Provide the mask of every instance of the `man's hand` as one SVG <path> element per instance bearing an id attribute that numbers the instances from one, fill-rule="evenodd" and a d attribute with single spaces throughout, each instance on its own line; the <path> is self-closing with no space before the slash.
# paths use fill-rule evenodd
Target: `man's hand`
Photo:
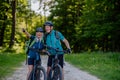
<path id="1" fill-rule="evenodd" d="M 67 49 L 67 51 L 68 53 L 72 53 L 71 49 Z"/>
<path id="2" fill-rule="evenodd" d="M 22 32 L 29 38 L 31 37 L 31 33 L 30 35 L 24 28 L 22 28 Z"/>

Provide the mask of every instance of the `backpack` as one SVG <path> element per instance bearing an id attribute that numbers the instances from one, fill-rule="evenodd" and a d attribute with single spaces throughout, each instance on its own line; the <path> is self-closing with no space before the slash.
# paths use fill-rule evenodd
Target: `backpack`
<path id="1" fill-rule="evenodd" d="M 60 40 L 59 31 L 56 31 L 54 32 L 56 39 Z M 44 34 L 44 43 L 46 46 L 46 39 L 48 34 Z"/>
<path id="2" fill-rule="evenodd" d="M 26 41 L 25 44 L 25 53 L 28 54 L 29 52 L 29 47 L 33 47 L 31 46 L 35 43 L 35 39 L 31 40 L 33 39 L 29 39 L 29 41 Z"/>

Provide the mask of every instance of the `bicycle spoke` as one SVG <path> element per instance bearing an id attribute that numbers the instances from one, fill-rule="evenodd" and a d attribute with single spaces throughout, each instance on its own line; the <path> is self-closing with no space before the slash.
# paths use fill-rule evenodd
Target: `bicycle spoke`
<path id="1" fill-rule="evenodd" d="M 57 67 L 52 71 L 52 80 L 61 80 L 61 76 L 60 69 L 61 68 Z"/>
<path id="2" fill-rule="evenodd" d="M 46 73 L 43 67 L 39 68 L 36 70 L 36 80 L 46 80 Z"/>
<path id="3" fill-rule="evenodd" d="M 36 74 L 36 80 L 44 80 L 44 76 L 42 72 L 41 71 L 37 71 Z"/>

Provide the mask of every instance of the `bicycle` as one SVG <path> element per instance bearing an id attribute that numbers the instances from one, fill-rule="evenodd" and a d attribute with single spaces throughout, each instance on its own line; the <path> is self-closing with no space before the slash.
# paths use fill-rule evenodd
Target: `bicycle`
<path id="1" fill-rule="evenodd" d="M 34 60 L 34 65 L 33 69 L 30 74 L 28 78 L 28 80 L 47 80 L 47 76 L 45 68 L 40 64 L 42 64 L 40 59 L 42 58 L 40 56 L 39 60 Z M 30 47 L 28 48 L 38 52 L 42 52 L 37 49 L 35 49 Z"/>
<path id="2" fill-rule="evenodd" d="M 63 73 L 62 72 L 62 68 L 59 64 L 58 54 L 55 54 L 55 56 L 53 60 L 53 63 L 51 67 L 50 71 L 48 75 L 47 80 L 62 80 Z M 58 53 L 58 52 L 62 52 L 67 53 L 67 50 L 63 50 L 61 51 L 58 49 L 53 48 L 48 46 L 45 47 L 53 49 Z"/>

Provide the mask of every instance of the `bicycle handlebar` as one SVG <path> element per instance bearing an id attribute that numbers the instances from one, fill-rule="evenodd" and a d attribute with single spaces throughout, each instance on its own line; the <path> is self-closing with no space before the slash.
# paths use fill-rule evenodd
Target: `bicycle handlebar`
<path id="1" fill-rule="evenodd" d="M 38 52 L 42 52 L 42 50 L 33 48 L 28 46 L 27 45 L 28 49 Z"/>
<path id="2" fill-rule="evenodd" d="M 44 45 L 46 48 L 55 50 L 57 52 L 61 52 L 68 53 L 68 51 L 66 50 L 60 50 L 46 45 Z"/>
<path id="3" fill-rule="evenodd" d="M 44 45 L 46 48 L 56 50 L 54 51 L 59 52 L 68 53 L 68 51 L 66 50 L 60 50 L 46 45 Z M 38 52 L 42 52 L 42 50 L 33 48 L 28 46 L 27 45 L 28 49 Z M 48 55 L 49 55 L 51 54 L 47 51 L 43 52 Z"/>
<path id="4" fill-rule="evenodd" d="M 40 52 L 42 52 L 48 55 L 51 54 L 47 51 L 43 51 L 39 49 L 36 49 L 28 46 L 27 45 L 28 49 L 38 52 L 42 53 Z"/>

